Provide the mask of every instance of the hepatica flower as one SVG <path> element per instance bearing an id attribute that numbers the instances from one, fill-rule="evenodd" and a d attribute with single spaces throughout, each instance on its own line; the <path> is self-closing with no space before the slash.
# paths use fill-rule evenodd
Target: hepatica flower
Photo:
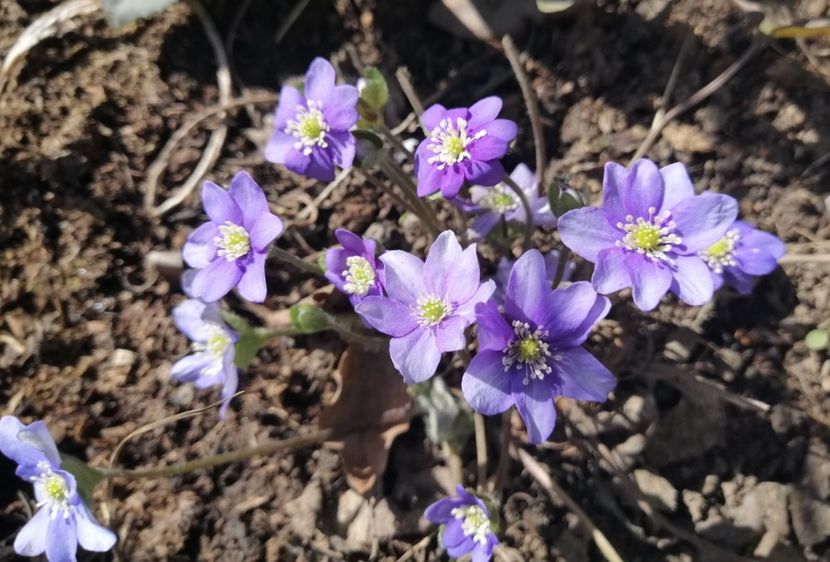
<path id="1" fill-rule="evenodd" d="M 479 350 L 462 377 L 462 392 L 473 410 L 485 415 L 496 415 L 515 405 L 527 426 L 528 440 L 535 444 L 545 442 L 555 426 L 556 415 L 553 399 L 557 396 L 566 396 L 579 400 L 604 401 L 616 383 L 613 375 L 582 346 L 594 325 L 608 313 L 611 304 L 607 298 L 597 294 L 588 282 L 577 282 L 564 289 L 550 289 L 543 257 L 537 250 L 529 250 L 518 259 L 510 273 L 502 315 L 492 301 L 476 308 Z"/>
<path id="2" fill-rule="evenodd" d="M 447 550 L 449 555 L 456 558 L 471 553 L 472 562 L 486 562 L 490 560 L 493 550 L 499 541 L 493 531 L 488 509 L 482 500 L 466 491 L 461 485 L 456 485 L 457 496 L 442 499 L 430 505 L 423 516 L 435 524 L 444 525 L 442 543 Z"/>
<path id="3" fill-rule="evenodd" d="M 778 237 L 758 229 L 742 221 L 736 221 L 722 238 L 704 250 L 699 252 L 700 257 L 706 262 L 711 272 L 715 289 L 719 289 L 725 282 L 742 294 L 751 294 L 756 276 L 765 275 L 774 271 L 779 260 L 786 251 L 786 246 Z"/>
<path id="4" fill-rule="evenodd" d="M 214 303 L 205 303 L 196 299 L 189 299 L 176 306 L 173 311 L 173 318 L 176 325 L 191 341 L 192 353 L 182 358 L 173 365 L 170 375 L 178 382 L 193 383 L 196 388 L 202 389 L 221 385 L 221 397 L 224 402 L 219 417 L 224 418 L 231 396 L 236 392 L 238 384 L 238 371 L 234 363 L 235 345 L 239 338 L 238 334 L 226 325 L 220 314 L 218 306 Z"/>
<path id="5" fill-rule="evenodd" d="M 275 115 L 275 129 L 265 148 L 265 159 L 271 162 L 284 165 L 291 171 L 323 181 L 332 181 L 335 176 L 335 164 L 343 168 L 351 168 L 355 154 L 355 140 L 349 130 L 356 125 L 359 118 L 357 108 L 358 88 L 348 85 L 335 86 L 335 70 L 329 62 L 319 57 L 313 60 L 305 76 L 304 93 L 291 86 L 283 86 Z"/>
<path id="6" fill-rule="evenodd" d="M 567 212 L 557 221 L 562 241 L 575 253 L 596 265 L 591 282 L 599 293 L 608 294 L 631 286 L 635 304 L 644 312 L 653 309 L 669 289 L 689 305 L 701 305 L 711 299 L 714 286 L 706 264 L 699 254 L 721 239 L 735 220 L 737 213 L 737 202 L 729 196 L 712 193 L 696 194 L 683 164 L 675 163 L 660 169 L 651 161 L 643 159 L 635 162 L 630 170 L 614 162 L 606 164 L 603 182 L 603 204 L 601 208 L 586 207 Z"/>
<path id="7" fill-rule="evenodd" d="M 468 108 L 447 109 L 439 104 L 431 106 L 422 114 L 422 122 L 429 132 L 427 138 L 420 143 L 415 154 L 415 171 L 418 181 L 418 196 L 427 196 L 440 190 L 443 196 L 448 199 L 455 198 L 465 181 L 484 186 L 493 186 L 503 179 L 505 172 L 500 160 L 508 151 L 510 142 L 517 136 L 517 126 L 513 121 L 496 118 L 502 107 L 502 100 L 496 96 L 483 99 Z"/>
<path id="8" fill-rule="evenodd" d="M 502 257 L 498 263 L 495 277 L 496 289 L 491 299 L 494 302 L 499 305 L 503 305 L 511 271 L 516 261 Z M 551 285 L 555 281 L 561 254 L 556 250 L 552 250 L 543 256 L 545 267 L 545 280 Z M 568 259 L 565 263 L 561 281 L 566 281 L 570 280 L 576 268 L 576 263 Z"/>
<path id="9" fill-rule="evenodd" d="M 207 302 L 215 302 L 237 287 L 242 297 L 253 302 L 263 302 L 267 291 L 264 269 L 270 243 L 283 232 L 283 223 L 277 216 L 271 213 L 264 192 L 247 172 L 240 172 L 233 177 L 229 191 L 211 182 L 205 182 L 202 193 L 202 201 L 209 220 L 190 234 L 183 249 L 184 260 L 190 266 L 200 270 L 193 278 L 190 288 L 191 294 Z"/>
<path id="10" fill-rule="evenodd" d="M 384 285 L 388 296 L 368 296 L 354 309 L 374 328 L 390 336 L 390 355 L 393 363 L 408 384 L 422 382 L 434 375 L 443 352 L 458 351 L 466 346 L 465 329 L 474 322 L 476 304 L 486 301 L 493 293 L 495 286 L 492 280 L 480 284 L 479 264 L 474 244 L 462 250 L 453 232 L 445 230 L 430 248 L 425 262 L 404 251 L 389 251 L 380 256 L 380 260 L 384 266 Z"/>
<path id="11" fill-rule="evenodd" d="M 470 227 L 471 238 L 477 240 L 484 238 L 496 225 L 502 217 L 507 221 L 513 221 L 523 223 L 527 222 L 526 212 L 518 196 L 505 183 L 501 182 L 492 187 L 474 186 L 470 187 L 470 194 L 474 207 L 469 211 L 480 213 Z M 532 213 L 532 219 L 534 226 L 543 226 L 547 227 L 556 225 L 556 220 L 551 211 L 547 197 L 539 197 L 538 186 L 538 181 L 534 173 L 524 164 L 520 163 L 509 176 L 520 187 L 527 197 Z"/>
<path id="12" fill-rule="evenodd" d="M 45 553 L 49 562 L 75 562 L 78 545 L 87 550 L 98 552 L 108 551 L 116 542 L 115 534 L 98 523 L 79 495 L 75 478 L 61 467 L 61 458 L 53 440 L 42 420 L 26 426 L 13 416 L 4 416 L 0 421 L 0 451 L 19 465 L 15 474 L 33 483 L 38 508 L 33 517 L 19 532 L 14 542 L 14 551 L 21 556 L 39 556 Z"/>
<path id="13" fill-rule="evenodd" d="M 377 263 L 375 255 L 376 245 L 375 241 L 364 239 L 345 229 L 336 229 L 335 236 L 342 247 L 329 249 L 326 253 L 326 278 L 339 290 L 347 295 L 352 305 L 356 305 L 368 296 L 382 295 L 382 277 L 383 269 L 382 264 Z"/>

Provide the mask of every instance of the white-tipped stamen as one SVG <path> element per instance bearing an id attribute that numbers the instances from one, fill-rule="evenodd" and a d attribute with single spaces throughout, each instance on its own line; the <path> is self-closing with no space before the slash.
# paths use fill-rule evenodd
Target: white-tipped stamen
<path id="1" fill-rule="evenodd" d="M 737 265 L 734 254 L 735 247 L 740 240 L 740 235 L 737 229 L 733 229 L 728 232 L 717 242 L 706 249 L 698 252 L 699 255 L 715 273 L 722 274 L 725 268 Z"/>
<path id="2" fill-rule="evenodd" d="M 214 242 L 218 248 L 217 255 L 223 257 L 228 261 L 234 261 L 249 254 L 251 248 L 249 235 L 245 228 L 239 225 L 234 224 L 227 220 L 224 224 L 218 227 L 220 235 L 214 238 Z"/>
<path id="3" fill-rule="evenodd" d="M 471 537 L 481 545 L 485 545 L 488 537 L 492 533 L 491 523 L 484 511 L 479 505 L 470 505 L 454 508 L 451 512 L 452 516 L 462 522 L 462 530 L 466 537 Z"/>
<path id="4" fill-rule="evenodd" d="M 451 303 L 435 295 L 423 295 L 416 300 L 416 305 L 412 307 L 412 312 L 421 327 L 429 327 L 437 325 L 444 319 L 451 314 L 453 308 Z"/>
<path id="5" fill-rule="evenodd" d="M 307 156 L 311 155 L 314 147 L 328 148 L 327 135 L 330 129 L 321 110 L 321 104 L 313 100 L 308 100 L 307 107 L 299 106 L 293 120 L 288 121 L 284 132 L 295 137 L 297 140 L 294 145 L 295 149 L 300 151 Z"/>
<path id="6" fill-rule="evenodd" d="M 365 258 L 361 256 L 351 256 L 346 259 L 347 269 L 340 274 L 345 280 L 344 290 L 350 294 L 358 296 L 365 296 L 374 285 L 376 280 L 376 273 L 370 262 Z"/>
<path id="7" fill-rule="evenodd" d="M 674 266 L 674 260 L 666 254 L 682 243 L 682 239 L 673 232 L 677 225 L 670 217 L 670 210 L 656 216 L 655 207 L 649 207 L 648 212 L 648 218 L 639 217 L 635 219 L 632 215 L 626 215 L 626 223 L 618 222 L 616 226 L 626 233 L 622 239 L 617 241 L 616 245 L 638 253 L 656 261 L 661 261 Z"/>
<path id="8" fill-rule="evenodd" d="M 451 119 L 445 118 L 431 131 L 427 147 L 434 155 L 428 158 L 428 163 L 433 164 L 440 170 L 471 158 L 468 147 L 473 141 L 483 138 L 487 134 L 486 130 L 481 130 L 470 136 L 468 132 L 468 123 L 465 119 L 458 117 L 454 123 Z"/>
<path id="9" fill-rule="evenodd" d="M 510 370 L 516 363 L 524 372 L 523 384 L 528 385 L 531 379 L 537 379 L 541 380 L 553 370 L 549 362 L 557 358 L 551 353 L 549 344 L 545 340 L 550 334 L 541 325 L 531 332 L 530 324 L 517 321 L 512 321 L 515 338 L 509 342 L 503 351 L 502 364 L 505 371 Z"/>

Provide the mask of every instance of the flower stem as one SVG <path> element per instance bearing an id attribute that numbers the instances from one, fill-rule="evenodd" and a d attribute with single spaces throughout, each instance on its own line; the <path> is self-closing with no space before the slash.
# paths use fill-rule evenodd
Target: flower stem
<path id="1" fill-rule="evenodd" d="M 385 151 L 381 150 L 378 155 L 378 165 L 383 172 L 395 183 L 399 186 L 409 201 L 417 211 L 417 214 L 433 237 L 437 237 L 441 230 L 440 224 L 433 210 L 417 194 L 417 189 L 414 183 L 409 177 L 389 156 Z"/>
<path id="2" fill-rule="evenodd" d="M 510 176 L 506 174 L 503 180 L 506 185 L 518 196 L 524 209 L 526 217 L 524 227 L 524 237 L 523 248 L 525 252 L 530 249 L 532 245 L 533 223 L 534 219 L 531 207 L 526 195 L 521 188 Z"/>
<path id="3" fill-rule="evenodd" d="M 291 265 L 307 273 L 319 276 L 323 276 L 323 271 L 317 266 L 307 261 L 297 257 L 275 246 L 272 246 L 269 252 L 269 256 Z"/>

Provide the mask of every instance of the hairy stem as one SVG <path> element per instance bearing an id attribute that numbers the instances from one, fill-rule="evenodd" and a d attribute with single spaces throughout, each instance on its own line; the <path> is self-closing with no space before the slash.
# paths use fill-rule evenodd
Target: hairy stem
<path id="1" fill-rule="evenodd" d="M 525 193 L 521 188 L 510 176 L 506 174 L 503 181 L 519 198 L 524 209 L 526 217 L 524 225 L 524 235 L 523 248 L 525 252 L 530 249 L 532 245 L 533 223 L 534 218 L 530 204 Z"/>
<path id="2" fill-rule="evenodd" d="M 272 246 L 269 252 L 269 256 L 291 265 L 307 273 L 319 276 L 323 276 L 323 271 L 316 265 L 293 255 L 275 246 Z"/>

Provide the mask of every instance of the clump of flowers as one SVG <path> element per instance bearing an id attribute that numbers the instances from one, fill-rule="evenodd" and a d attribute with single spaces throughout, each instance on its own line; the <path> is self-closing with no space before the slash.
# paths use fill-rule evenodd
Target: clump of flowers
<path id="1" fill-rule="evenodd" d="M 699 251 L 699 255 L 709 267 L 712 275 L 714 289 L 719 289 L 725 282 L 742 294 L 751 294 L 756 276 L 769 274 L 777 268 L 778 261 L 786 251 L 786 246 L 778 237 L 758 229 L 742 221 L 736 221 L 722 238 L 704 250 Z"/>
<path id="2" fill-rule="evenodd" d="M 438 103 L 432 106 L 422 114 L 422 122 L 429 134 L 419 145 L 415 154 L 415 171 L 418 181 L 418 195 L 427 196 L 439 191 L 449 200 L 456 197 L 465 181 L 482 186 L 494 186 L 504 178 L 505 172 L 500 160 L 508 151 L 510 142 L 517 136 L 517 127 L 514 121 L 497 118 L 502 106 L 502 99 L 492 96 L 481 100 L 470 107 L 447 109 Z"/>
<path id="3" fill-rule="evenodd" d="M 102 552 L 110 550 L 116 542 L 115 534 L 99 524 L 84 503 L 78 491 L 75 476 L 63 469 L 60 454 L 44 422 L 37 421 L 25 426 L 14 416 L 4 416 L 0 421 L 0 452 L 18 464 L 17 475 L 33 484 L 38 509 L 34 515 L 18 533 L 14 542 L 14 551 L 21 556 L 39 556 L 45 553 L 48 562 L 75 562 L 78 545 L 89 551 Z"/>
<path id="4" fill-rule="evenodd" d="M 480 284 L 480 273 L 475 243 L 463 250 L 452 231 L 442 232 L 430 249 L 425 262 L 408 253 L 397 250 L 384 253 L 379 257 L 384 266 L 386 296 L 368 296 L 355 309 L 367 323 L 379 331 L 392 337 L 390 344 L 390 355 L 394 365 L 408 384 L 422 382 L 435 375 L 442 353 L 463 349 L 466 345 L 465 330 L 474 320 L 474 307 L 492 296 L 495 286 L 492 280 Z"/>
<path id="5" fill-rule="evenodd" d="M 291 171 L 322 181 L 332 181 L 335 176 L 335 165 L 347 169 L 351 167 L 355 156 L 355 139 L 349 130 L 358 123 L 359 115 L 357 109 L 358 89 L 350 85 L 335 85 L 335 70 L 329 62 L 318 57 L 311 64 L 306 74 L 303 94 L 292 86 L 283 86 L 275 114 L 275 129 L 265 148 L 265 159 L 271 162 L 284 165 Z"/>
<path id="6" fill-rule="evenodd" d="M 578 255 L 597 265 L 591 280 L 598 293 L 609 294 L 631 286 L 635 304 L 644 312 L 655 308 L 664 294 L 670 290 L 689 305 L 702 305 L 711 299 L 714 287 L 707 265 L 700 254 L 723 237 L 736 218 L 737 202 L 729 196 L 707 192 L 697 196 L 683 164 L 677 163 L 659 169 L 652 161 L 641 159 L 634 163 L 630 170 L 614 162 L 606 164 L 603 182 L 603 203 L 601 208 L 580 208 L 565 213 L 557 223 L 563 243 Z"/>
<path id="7" fill-rule="evenodd" d="M 473 205 L 465 209 L 478 215 L 469 228 L 468 234 L 472 240 L 479 240 L 484 238 L 498 223 L 502 219 L 509 222 L 526 223 L 528 219 L 523 205 L 518 196 L 503 181 L 494 186 L 488 187 L 475 185 L 470 188 L 470 195 Z M 540 197 L 538 187 L 539 183 L 534 173 L 524 164 L 519 163 L 510 175 L 511 179 L 520 187 L 528 199 L 532 215 L 531 221 L 534 226 L 545 227 L 554 227 L 557 221 L 551 211 L 547 197 Z"/>
<path id="8" fill-rule="evenodd" d="M 349 231 L 341 228 L 335 231 L 335 236 L 342 247 L 329 249 L 326 253 L 325 259 L 326 267 L 325 277 L 339 290 L 347 295 L 353 306 L 359 303 L 367 296 L 382 295 L 382 286 L 383 268 L 382 263 L 378 263 L 375 256 L 376 244 L 374 240 L 364 239 Z"/>
<path id="9" fill-rule="evenodd" d="M 179 383 L 192 383 L 197 389 L 202 389 L 220 386 L 223 403 L 219 417 L 224 418 L 230 399 L 237 390 L 238 382 L 238 371 L 234 363 L 235 345 L 239 340 L 239 335 L 226 324 L 222 318 L 218 306 L 214 303 L 205 303 L 196 299 L 187 299 L 173 309 L 173 318 L 177 328 L 191 340 L 192 353 L 178 360 L 172 367 L 171 376 Z"/>
<path id="10" fill-rule="evenodd" d="M 493 530 L 489 510 L 481 499 L 467 492 L 460 484 L 456 486 L 456 496 L 441 499 L 429 506 L 423 516 L 434 524 L 443 525 L 442 543 L 451 557 L 458 557 L 470 553 L 472 562 L 486 562 L 490 560 L 495 546 L 500 543 Z"/>
<path id="11" fill-rule="evenodd" d="M 504 314 L 500 313 L 493 302 L 476 307 L 479 351 L 470 363 L 462 379 L 462 391 L 467 401 L 475 411 L 485 415 L 496 415 L 515 405 L 527 428 L 528 440 L 535 444 L 545 441 L 554 429 L 556 416 L 553 400 L 558 395 L 576 399 L 603 402 L 615 384 L 615 377 L 582 346 L 591 330 L 610 311 L 610 300 L 596 293 L 587 282 L 577 282 L 563 289 L 550 290 L 543 256 L 536 250 L 530 250 L 517 260 L 510 274 L 504 304 Z"/>
<path id="12" fill-rule="evenodd" d="M 205 182 L 202 193 L 202 203 L 209 220 L 190 234 L 183 249 L 183 258 L 188 265 L 199 270 L 193 277 L 190 289 L 192 295 L 205 301 L 212 302 L 219 300 L 236 287 L 243 298 L 253 302 L 264 302 L 266 295 L 265 265 L 269 244 L 283 232 L 283 223 L 276 215 L 272 214 L 263 190 L 247 172 L 240 172 L 233 177 L 229 191 L 211 182 Z"/>

